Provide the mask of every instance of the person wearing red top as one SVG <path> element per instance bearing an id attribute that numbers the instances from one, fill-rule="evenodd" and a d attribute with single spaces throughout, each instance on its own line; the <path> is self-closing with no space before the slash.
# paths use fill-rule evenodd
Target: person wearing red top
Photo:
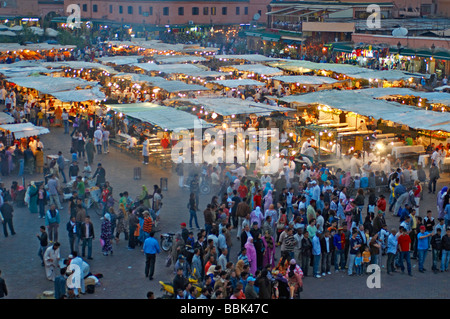
<path id="1" fill-rule="evenodd" d="M 400 261 L 399 259 L 400 267 L 403 274 L 405 269 L 403 262 L 404 258 L 406 260 L 408 273 L 409 276 L 412 276 L 411 268 L 410 253 L 411 239 L 406 230 L 404 227 L 400 227 L 400 234 L 398 238 L 398 244 L 400 251 Z"/>
<path id="2" fill-rule="evenodd" d="M 246 197 L 248 193 L 248 189 L 242 181 L 241 181 L 240 185 L 237 190 L 239 195 L 242 199 Z"/>
<path id="3" fill-rule="evenodd" d="M 255 209 L 258 205 L 261 209 L 263 208 L 262 205 L 262 191 L 263 190 L 259 189 L 256 194 L 255 194 L 253 199 L 254 205 L 253 209 Z"/>
<path id="4" fill-rule="evenodd" d="M 416 206 L 415 211 L 416 209 L 416 216 L 419 216 L 419 206 L 422 189 L 422 187 L 419 180 L 416 180 L 414 183 L 414 197 Z"/>
<path id="5" fill-rule="evenodd" d="M 386 201 L 384 195 L 380 195 L 380 196 L 377 202 L 377 207 L 379 211 L 380 209 L 383 213 L 384 214 L 386 210 Z"/>

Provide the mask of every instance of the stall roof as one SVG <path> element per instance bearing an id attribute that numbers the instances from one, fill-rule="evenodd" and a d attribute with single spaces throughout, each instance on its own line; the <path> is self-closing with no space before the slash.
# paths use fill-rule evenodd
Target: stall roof
<path id="1" fill-rule="evenodd" d="M 4 75 L 9 78 L 16 77 L 25 77 L 35 75 L 37 75 L 41 73 L 47 74 L 52 73 L 57 71 L 55 70 L 51 70 L 44 67 L 37 66 L 23 67 L 10 67 L 13 65 L 11 64 L 0 68 L 0 73 Z"/>
<path id="2" fill-rule="evenodd" d="M 221 97 L 215 98 L 201 98 L 189 99 L 184 99 L 176 100 L 181 102 L 185 101 L 194 105 L 203 106 L 207 110 L 211 112 L 215 112 L 223 116 L 228 116 L 242 114 L 255 114 L 259 115 L 268 116 L 273 112 L 282 112 L 295 111 L 294 109 L 283 107 L 270 105 L 262 103 L 255 102 L 250 100 L 244 100 L 237 98 L 225 98 Z"/>
<path id="3" fill-rule="evenodd" d="M 362 79 L 374 79 L 397 80 L 405 79 L 413 77 L 419 77 L 424 76 L 397 70 L 374 70 L 352 65 L 328 63 L 319 63 L 303 60 L 283 60 L 281 61 L 269 63 L 270 66 L 277 67 L 281 69 L 306 73 L 312 70 L 324 70 L 346 75 L 353 78 Z"/>
<path id="4" fill-rule="evenodd" d="M 159 72 L 171 74 L 184 74 L 188 76 L 199 77 L 203 78 L 210 77 L 217 77 L 222 76 L 226 74 L 220 72 L 210 71 L 205 67 L 198 66 L 193 64 L 186 64 L 182 63 L 178 64 L 167 64 L 161 65 L 153 63 L 133 63 L 132 65 L 136 67 L 140 68 L 146 71 L 155 72 Z"/>
<path id="5" fill-rule="evenodd" d="M 192 62 L 201 62 L 206 61 L 206 58 L 200 56 L 190 55 L 154 55 L 153 58 L 156 61 L 161 64 L 174 64 Z"/>
<path id="6" fill-rule="evenodd" d="M 236 60 L 243 60 L 251 62 L 265 62 L 276 61 L 280 60 L 280 59 L 269 57 L 262 55 L 256 54 L 252 54 L 232 55 L 227 54 L 223 55 L 217 55 L 213 56 L 217 59 Z"/>
<path id="7" fill-rule="evenodd" d="M 275 80 L 286 83 L 297 83 L 307 85 L 317 85 L 330 84 L 338 82 L 338 80 L 329 77 L 319 76 L 311 76 L 299 75 L 295 76 L 295 75 L 291 76 L 287 75 L 288 76 L 276 76 L 272 77 L 272 80 Z"/>
<path id="8" fill-rule="evenodd" d="M 357 90 L 325 90 L 316 92 L 299 95 L 292 95 L 280 98 L 280 101 L 288 103 L 297 103 L 305 105 L 314 104 L 320 104 L 345 111 L 353 112 L 365 116 L 369 116 L 377 119 L 381 119 L 403 124 L 416 129 L 439 130 L 450 132 L 450 114 L 432 111 L 428 111 L 417 107 L 408 106 L 393 102 L 375 99 L 363 94 Z"/>
<path id="9" fill-rule="evenodd" d="M 279 75 L 283 75 L 283 71 L 277 68 L 267 66 L 260 64 L 246 64 L 242 65 L 233 65 L 225 67 L 227 68 L 232 68 L 236 69 L 240 71 L 248 72 L 252 72 L 257 74 L 269 76 Z"/>
<path id="10" fill-rule="evenodd" d="M 145 56 L 134 55 L 132 56 L 111 56 L 99 58 L 97 60 L 103 64 L 110 63 L 117 65 L 125 65 L 135 63 L 139 63 L 137 62 Z"/>
<path id="11" fill-rule="evenodd" d="M 442 104 L 450 106 L 450 94 L 445 92 L 430 92 L 416 91 L 409 88 L 369 88 L 356 91 L 362 94 L 365 94 L 373 98 L 382 98 L 392 96 L 413 96 L 427 99 L 429 103 L 438 104 Z"/>
<path id="12" fill-rule="evenodd" d="M 140 120 L 160 127 L 165 130 L 178 132 L 178 131 L 194 129 L 196 127 L 200 127 L 205 128 L 215 126 L 212 124 L 208 123 L 189 113 L 184 111 L 178 110 L 174 108 L 150 103 L 134 103 L 130 104 L 108 104 L 107 107 L 109 107 L 115 111 Z"/>
<path id="13" fill-rule="evenodd" d="M 82 102 L 100 100 L 104 100 L 107 96 L 96 87 L 91 89 L 65 91 L 52 93 L 51 95 L 57 99 L 63 102 Z"/>
<path id="14" fill-rule="evenodd" d="M 95 87 L 98 86 L 98 82 L 91 81 L 87 81 L 79 78 L 57 77 L 43 76 L 34 76 L 30 77 L 16 77 L 8 79 L 8 81 L 14 83 L 19 86 L 34 89 L 44 94 L 51 94 L 57 92 L 72 90 L 79 88 Z"/>
<path id="15" fill-rule="evenodd" d="M 15 121 L 14 117 L 9 114 L 4 112 L 0 112 L 0 124 L 5 124 L 14 123 Z"/>
<path id="16" fill-rule="evenodd" d="M 14 133 L 15 138 L 17 139 L 40 135 L 49 133 L 50 132 L 47 128 L 39 126 L 35 126 L 35 125 L 29 122 L 25 123 L 11 124 L 4 124 L 0 125 L 0 129 Z"/>
<path id="17" fill-rule="evenodd" d="M 100 63 L 91 62 L 77 61 L 61 61 L 59 62 L 44 62 L 43 61 L 42 66 L 49 68 L 49 67 L 54 68 L 58 68 L 67 67 L 75 69 L 96 69 L 104 71 L 111 74 L 115 74 L 119 72 L 114 70 L 114 68 L 107 66 L 104 65 Z"/>
<path id="18" fill-rule="evenodd" d="M 185 83 L 185 82 L 173 80 L 174 81 L 163 79 L 165 78 L 159 77 L 150 77 L 149 81 L 148 82 L 157 87 L 161 89 L 170 93 L 182 92 L 197 91 L 202 91 L 209 90 L 209 89 L 201 85 L 189 84 Z"/>
<path id="19" fill-rule="evenodd" d="M 210 83 L 214 83 L 225 87 L 232 88 L 237 88 L 241 86 L 265 86 L 266 84 L 267 83 L 256 81 L 257 80 L 245 79 L 237 79 L 235 80 L 217 80 L 209 81 Z"/>

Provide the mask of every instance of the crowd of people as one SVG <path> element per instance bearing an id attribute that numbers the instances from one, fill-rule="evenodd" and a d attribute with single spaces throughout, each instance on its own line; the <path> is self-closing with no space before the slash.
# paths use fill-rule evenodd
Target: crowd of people
<path id="1" fill-rule="evenodd" d="M 175 298 L 182 299 L 240 299 L 299 298 L 303 287 L 303 278 L 309 276 L 320 278 L 336 272 L 345 272 L 351 276 L 364 274 L 370 264 L 385 265 L 389 275 L 406 269 L 411 276 L 410 251 L 419 262 L 419 271 L 423 272 L 428 249 L 433 251 L 433 271 L 447 271 L 450 254 L 450 206 L 447 186 L 437 192 L 438 219 L 434 220 L 432 211 L 423 212 L 420 208 L 424 186 L 428 183 L 428 193 L 436 193 L 436 184 L 442 170 L 442 163 L 448 152 L 448 145 L 429 145 L 431 165 L 427 176 L 425 167 L 409 161 L 401 161 L 390 156 L 377 158 L 357 152 L 338 155 L 342 165 L 338 168 L 319 164 L 310 140 L 301 152 L 303 156 L 301 165 L 281 151 L 278 173 L 257 177 L 244 165 L 207 164 L 190 167 L 187 181 L 191 193 L 186 207 L 189 212 L 189 227 L 183 222 L 172 248 L 170 262 L 175 273 L 172 285 Z M 114 244 L 123 236 L 130 250 L 140 247 L 146 255 L 145 276 L 152 280 L 155 272 L 155 257 L 161 250 L 153 235 L 158 226 L 163 197 L 161 188 L 156 184 L 151 192 L 144 184 L 141 193 L 135 199 L 126 191 L 116 194 L 106 178 L 106 171 L 99 162 L 95 171 L 91 168 L 97 155 L 109 153 L 109 138 L 112 127 L 110 117 L 78 114 L 75 108 L 69 112 L 56 106 L 52 118 L 54 125 L 64 127 L 64 134 L 70 134 L 72 142 L 67 160 L 61 152 L 47 164 L 44 160 L 44 146 L 38 136 L 18 140 L 8 131 L 0 136 L 0 159 L 2 176 L 8 176 L 17 170 L 19 175 L 41 173 L 44 182 L 31 181 L 23 191 L 17 185 L 10 190 L 10 200 L 3 191 L 0 209 L 5 236 L 15 233 L 12 221 L 12 202 L 16 202 L 21 190 L 29 210 L 45 221 L 39 235 L 39 253 L 47 278 L 60 285 L 63 277 L 72 275 L 70 264 L 79 265 L 85 279 L 91 277 L 89 266 L 83 258 L 93 259 L 92 241 L 95 237 L 86 202 L 90 180 L 100 191 L 100 201 L 103 212 L 100 237 L 104 257 L 114 254 Z M 44 111 L 53 101 L 40 100 L 28 91 L 8 90 L 4 82 L 0 91 L 0 101 L 18 122 L 27 121 L 40 125 L 49 119 Z M 65 194 L 67 189 L 70 219 L 66 226 L 71 254 L 61 265 L 59 229 L 63 207 L 60 196 Z M 289 88 L 268 86 L 258 90 L 245 92 L 244 97 L 259 101 L 267 94 L 289 95 Z M 204 227 L 200 228 L 200 186 L 206 180 L 211 187 L 213 196 L 203 211 Z M 126 88 L 112 92 L 122 101 L 153 100 L 150 95 L 134 95 L 134 90 Z M 76 297 L 85 292 L 85 283 L 74 289 L 59 290 L 55 297 Z M 187 167 L 181 160 L 176 168 L 182 188 Z M 389 212 L 399 219 L 399 225 L 388 227 L 385 218 Z M 93 60 L 97 51 L 86 50 L 75 54 Z M 232 235 L 239 241 L 238 247 L 233 246 Z M 405 144 L 411 143 L 406 137 Z"/>
<path id="2" fill-rule="evenodd" d="M 423 193 L 422 187 L 427 177 L 422 167 L 411 172 L 413 165 L 407 162 L 399 167 L 393 158 L 388 157 L 382 169 L 383 180 L 375 185 L 381 186 L 378 190 L 362 182 L 351 186 L 348 181 L 357 182 L 354 174 L 360 174 L 368 180 L 368 167 L 358 167 L 357 171 L 347 175 L 342 169 L 332 170 L 323 165 L 304 165 L 289 178 L 282 174 L 264 175 L 257 179 L 246 174 L 246 169 L 238 164 L 233 167 L 203 165 L 199 174 L 195 173 L 189 184 L 191 193 L 188 204 L 189 213 L 189 228 L 183 222 L 172 251 L 172 262 L 175 276 L 173 282 L 174 293 L 177 299 L 210 298 L 252 299 L 257 298 L 299 298 L 303 284 L 302 278 L 308 276 L 319 278 L 331 275 L 333 271 L 346 273 L 350 276 L 365 274 L 371 264 L 385 267 L 389 276 L 406 269 L 411 276 L 411 259 L 418 259 L 419 271 L 423 273 L 428 249 L 433 251 L 432 270 L 436 272 L 448 271 L 448 250 L 450 246 L 450 206 L 446 186 L 437 194 L 438 218 L 433 218 L 434 213 L 430 210 L 420 216 L 419 209 Z M 199 185 L 202 179 L 210 179 L 214 195 L 203 212 L 205 224 L 201 230 L 197 219 Z M 388 225 L 385 218 L 391 212 L 399 224 Z M 233 247 L 232 233 L 236 235 L 240 246 Z M 433 159 L 430 174 L 438 167 Z M 352 196 L 349 192 L 350 187 L 357 192 Z"/>

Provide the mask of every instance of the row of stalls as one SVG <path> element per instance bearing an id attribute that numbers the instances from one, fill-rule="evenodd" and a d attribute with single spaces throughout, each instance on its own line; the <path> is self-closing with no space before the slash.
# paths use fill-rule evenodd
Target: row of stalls
<path id="1" fill-rule="evenodd" d="M 289 137 L 282 139 L 282 148 L 293 156 L 302 154 L 301 148 L 306 139 L 314 136 L 317 155 L 312 160 L 336 162 L 343 155 L 357 151 L 363 154 L 392 154 L 396 157 L 417 156 L 426 162 L 425 146 L 431 143 L 447 143 L 449 129 L 447 116 L 449 104 L 447 92 L 425 92 L 420 85 L 421 75 L 394 70 L 380 71 L 347 65 L 276 59 L 259 55 L 215 55 L 208 49 L 165 44 L 154 41 L 111 43 L 111 52 L 116 55 L 99 58 L 96 62 L 67 61 L 47 63 L 38 61 L 16 68 L 14 63 L 0 70 L 12 84 L 35 90 L 39 97 L 52 102 L 44 104 L 49 113 L 54 111 L 55 105 L 72 109 L 74 104 L 81 107 L 74 112 L 112 117 L 115 142 L 118 146 L 138 155 L 143 136 L 148 135 L 154 144 L 155 154 L 154 159 L 163 166 L 170 165 L 170 147 L 179 140 L 179 132 L 189 132 L 193 139 L 193 124 L 200 120 L 206 128 L 216 127 L 219 131 L 231 128 L 276 128 Z M 404 137 L 412 133 L 415 145 L 405 145 Z M 377 152 L 370 152 L 375 146 Z"/>

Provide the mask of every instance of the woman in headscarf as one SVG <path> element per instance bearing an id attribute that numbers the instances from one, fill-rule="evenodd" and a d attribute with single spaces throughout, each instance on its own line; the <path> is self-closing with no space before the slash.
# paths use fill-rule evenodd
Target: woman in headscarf
<path id="1" fill-rule="evenodd" d="M 254 275 L 255 275 L 257 268 L 257 255 L 255 247 L 253 243 L 253 239 L 254 238 L 250 237 L 247 239 L 247 243 L 244 245 L 247 251 L 247 255 L 250 266 L 250 273 Z"/>
<path id="2" fill-rule="evenodd" d="M 271 204 L 273 204 L 273 199 L 272 192 L 274 192 L 270 189 L 264 197 L 264 212 L 268 210 Z"/>
<path id="3" fill-rule="evenodd" d="M 267 182 L 263 190 L 263 196 L 268 195 L 266 194 L 270 191 L 273 192 L 273 189 L 270 182 Z"/>
<path id="4" fill-rule="evenodd" d="M 290 257 L 288 252 L 284 251 L 281 256 L 276 267 L 276 270 L 283 276 L 285 276 L 290 264 Z"/>
<path id="5" fill-rule="evenodd" d="M 144 204 L 145 207 L 149 208 L 151 207 L 150 204 L 148 196 L 149 194 L 147 187 L 144 185 L 142 185 L 142 191 L 140 196 L 140 200 L 142 200 Z"/>
<path id="6" fill-rule="evenodd" d="M 255 183 L 254 181 L 250 181 L 250 185 L 249 189 L 250 193 L 249 200 L 249 205 L 252 210 L 254 205 L 253 198 L 256 193 L 256 188 Z"/>
<path id="7" fill-rule="evenodd" d="M 123 203 L 120 203 L 118 212 L 117 221 L 116 233 L 115 238 L 117 243 L 119 241 L 119 237 L 122 232 L 125 236 L 125 240 L 128 240 L 129 233 L 128 232 L 129 228 L 128 223 L 128 213 Z"/>
<path id="8" fill-rule="evenodd" d="M 258 206 L 251 212 L 250 217 L 250 223 L 252 226 L 254 222 L 257 222 L 258 226 L 258 228 L 260 228 L 264 220 L 264 216 L 259 206 Z"/>
<path id="9" fill-rule="evenodd" d="M 265 268 L 268 264 L 272 268 L 276 267 L 275 266 L 275 250 L 276 252 L 275 246 L 275 242 L 274 237 L 270 235 L 269 231 L 265 231 L 265 233 L 263 237 L 262 236 L 262 241 L 264 246 L 264 250 L 263 263 L 262 267 Z"/>
<path id="10" fill-rule="evenodd" d="M 348 172 L 344 175 L 346 176 L 342 178 L 342 185 L 346 187 L 349 187 L 351 183 L 351 172 Z"/>
<path id="11" fill-rule="evenodd" d="M 239 279 L 241 275 L 241 274 L 244 270 L 245 263 L 244 260 L 241 259 L 236 262 L 235 269 L 236 275 Z"/>
<path id="12" fill-rule="evenodd" d="M 448 190 L 448 188 L 449 187 L 445 186 L 439 192 L 437 196 L 437 204 L 438 214 L 438 218 L 444 218 L 445 214 L 444 209 L 445 208 L 444 203 L 444 199 L 447 194 Z"/>
<path id="13" fill-rule="evenodd" d="M 112 256 L 113 253 L 111 241 L 112 233 L 111 220 L 111 216 L 109 213 L 105 213 L 103 221 L 101 225 L 101 233 L 100 238 L 102 242 L 102 252 L 104 256 L 108 256 L 109 252 Z"/>
<path id="14" fill-rule="evenodd" d="M 28 189 L 29 198 L 29 202 L 28 206 L 30 213 L 38 213 L 38 207 L 37 203 L 38 197 L 38 189 L 34 181 L 31 181 L 30 185 Z"/>

